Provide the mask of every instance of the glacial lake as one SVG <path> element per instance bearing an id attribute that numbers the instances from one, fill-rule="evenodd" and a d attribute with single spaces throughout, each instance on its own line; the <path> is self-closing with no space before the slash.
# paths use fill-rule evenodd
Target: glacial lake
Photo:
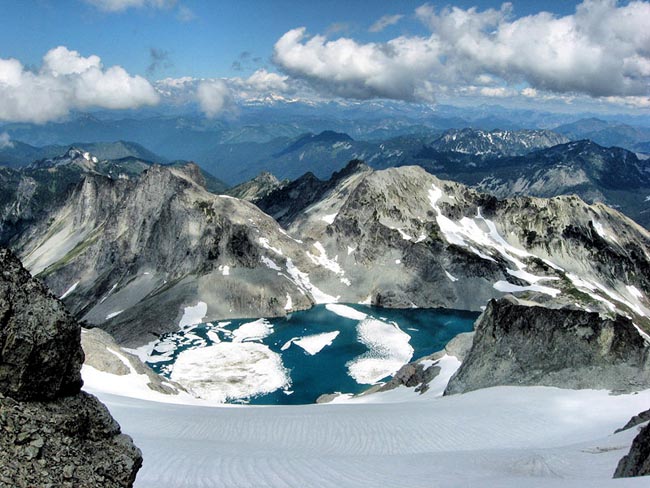
<path id="1" fill-rule="evenodd" d="M 471 331 L 478 313 L 445 309 L 387 309 L 355 304 L 316 305 L 310 310 L 295 312 L 281 318 L 259 319 L 237 319 L 185 326 L 182 330 L 162 336 L 150 354 L 148 364 L 155 371 L 182 384 L 201 397 L 219 401 L 260 405 L 290 405 L 314 403 L 320 395 L 338 392 L 356 394 L 388 378 L 403 364 L 443 349 L 447 342 L 459 333 Z"/>

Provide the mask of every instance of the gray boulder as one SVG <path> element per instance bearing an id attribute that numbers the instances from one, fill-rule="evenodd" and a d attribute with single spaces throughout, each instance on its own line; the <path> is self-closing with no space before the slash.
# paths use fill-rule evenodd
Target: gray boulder
<path id="1" fill-rule="evenodd" d="M 598 314 L 579 310 L 559 309 L 519 305 L 508 299 L 490 301 L 485 311 L 476 322 L 473 345 L 461 367 L 451 379 L 444 394 L 461 393 L 482 388 L 500 385 L 538 385 L 577 389 L 585 388 L 606 389 L 618 392 L 627 392 L 650 387 L 650 349 L 630 320 L 618 315 L 612 319 L 602 317 Z"/>
<path id="2" fill-rule="evenodd" d="M 8 250 L 0 249 L 0 402 L 0 486 L 77 487 L 131 487 L 142 462 L 142 454 L 129 437 L 120 433 L 120 427 L 99 399 L 80 391 L 82 383 L 80 372 L 84 356 L 80 342 L 80 325 L 70 316 L 61 303 L 38 281 L 32 278 L 17 259 Z"/>
<path id="3" fill-rule="evenodd" d="M 45 400 L 78 392 L 82 384 L 80 369 L 84 358 L 80 343 L 80 327 L 59 301 L 38 281 L 34 280 L 16 257 L 6 249 L 0 249 L 0 337 L 0 393 L 19 400 Z"/>

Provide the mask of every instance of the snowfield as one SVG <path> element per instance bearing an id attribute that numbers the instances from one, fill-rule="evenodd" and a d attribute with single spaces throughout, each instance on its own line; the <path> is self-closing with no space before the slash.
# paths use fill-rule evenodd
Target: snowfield
<path id="1" fill-rule="evenodd" d="M 617 462 L 628 450 L 637 428 L 614 435 L 613 431 L 650 404 L 650 390 L 630 395 L 613 396 L 604 391 L 583 390 L 577 391 L 540 387 L 497 387 L 449 397 L 439 397 L 447 377 L 423 396 L 404 388 L 332 404 L 276 407 L 228 406 L 216 407 L 163 403 L 105 393 L 85 367 L 86 390 L 99 396 L 144 454 L 144 464 L 137 478 L 135 487 L 213 487 L 403 487 L 407 488 L 487 486 L 510 487 L 647 487 L 647 478 L 611 480 Z M 447 358 L 442 371 L 456 369 L 455 358 Z"/>

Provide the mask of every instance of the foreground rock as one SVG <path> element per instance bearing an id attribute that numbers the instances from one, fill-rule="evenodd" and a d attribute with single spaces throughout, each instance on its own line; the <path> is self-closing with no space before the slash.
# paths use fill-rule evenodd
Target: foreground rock
<path id="1" fill-rule="evenodd" d="M 461 367 L 449 382 L 445 394 L 460 393 L 498 385 L 538 385 L 577 389 L 606 389 L 618 392 L 629 392 L 650 387 L 650 349 L 630 320 L 620 316 L 605 319 L 596 313 L 565 309 L 554 309 L 518 305 L 508 298 L 489 302 L 485 311 L 476 322 L 473 345 Z"/>
<path id="2" fill-rule="evenodd" d="M 647 424 L 635 438 L 628 454 L 621 459 L 614 474 L 614 478 L 641 476 L 645 476 L 650 475 L 650 424 Z"/>
<path id="3" fill-rule="evenodd" d="M 115 341 L 111 335 L 100 329 L 94 328 L 92 329 L 82 329 L 81 341 L 85 356 L 84 366 L 93 368 L 98 371 L 118 376 L 137 375 L 146 375 L 148 389 L 156 392 L 169 395 L 177 395 L 185 390 L 182 386 L 157 374 L 137 357 L 121 348 Z"/>
<path id="4" fill-rule="evenodd" d="M 120 428 L 103 404 L 93 396 L 80 391 L 82 383 L 80 373 L 83 356 L 80 343 L 80 326 L 66 311 L 61 303 L 49 293 L 41 283 L 33 279 L 9 251 L 1 249 L 0 254 L 0 357 L 0 432 L 0 486 L 131 487 L 142 462 L 141 453 L 129 437 L 120 433 Z"/>

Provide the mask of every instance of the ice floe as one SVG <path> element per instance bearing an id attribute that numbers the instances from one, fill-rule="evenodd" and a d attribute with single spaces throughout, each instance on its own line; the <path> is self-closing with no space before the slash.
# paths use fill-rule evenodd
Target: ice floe
<path id="1" fill-rule="evenodd" d="M 321 351 L 325 347 L 331 345 L 335 338 L 339 335 L 340 331 L 334 331 L 330 332 L 317 334 L 294 338 L 291 339 L 284 344 L 281 349 L 283 351 L 289 348 L 293 344 L 300 347 L 309 355 L 314 355 Z"/>
<path id="2" fill-rule="evenodd" d="M 243 399 L 272 392 L 290 386 L 290 379 L 279 354 L 272 351 L 268 346 L 254 342 L 221 342 L 208 347 L 186 350 L 180 353 L 175 362 L 172 370 L 171 379 L 182 385 L 198 397 L 214 402 L 225 402 L 230 399 Z"/>
<path id="3" fill-rule="evenodd" d="M 201 323 L 207 314 L 207 305 L 205 302 L 199 301 L 196 305 L 192 306 L 185 307 L 183 314 L 179 322 L 179 329 L 189 325 L 195 325 Z"/>
<path id="4" fill-rule="evenodd" d="M 359 340 L 369 348 L 368 352 L 347 363 L 348 374 L 360 384 L 375 384 L 388 376 L 393 374 L 411 359 L 414 351 L 409 342 L 411 337 L 399 328 L 396 324 L 384 322 L 373 318 L 366 318 L 357 325 L 357 332 Z"/>
<path id="5" fill-rule="evenodd" d="M 233 342 L 237 342 L 256 341 L 261 340 L 269 336 L 273 331 L 273 325 L 265 319 L 259 319 L 252 322 L 243 324 L 232 332 Z"/>
<path id="6" fill-rule="evenodd" d="M 361 321 L 367 318 L 367 314 L 356 310 L 349 306 L 341 304 L 326 304 L 326 309 L 342 317 L 348 318 L 353 320 L 357 320 Z"/>

